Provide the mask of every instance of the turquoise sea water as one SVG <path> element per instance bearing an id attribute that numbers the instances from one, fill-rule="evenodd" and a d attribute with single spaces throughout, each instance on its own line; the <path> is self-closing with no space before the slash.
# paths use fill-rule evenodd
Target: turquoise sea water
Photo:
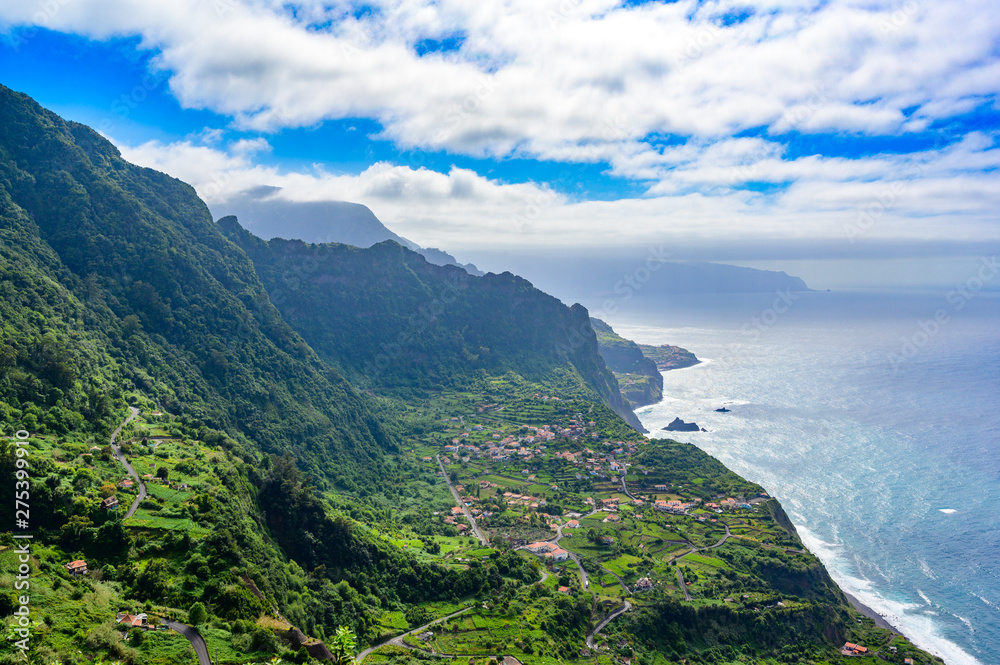
<path id="1" fill-rule="evenodd" d="M 1000 333 L 1000 294 L 978 293 L 967 299 L 940 293 L 806 293 L 790 303 L 769 296 L 721 296 L 625 302 L 609 320 L 620 334 L 640 342 L 678 344 L 705 361 L 696 367 L 665 373 L 664 402 L 638 410 L 641 421 L 657 437 L 674 417 L 695 421 L 709 432 L 672 436 L 691 441 L 779 497 L 809 548 L 821 558 L 841 586 L 880 613 L 922 647 L 942 656 L 948 664 L 1000 664 Z M 731 413 L 715 412 L 724 405 Z"/>

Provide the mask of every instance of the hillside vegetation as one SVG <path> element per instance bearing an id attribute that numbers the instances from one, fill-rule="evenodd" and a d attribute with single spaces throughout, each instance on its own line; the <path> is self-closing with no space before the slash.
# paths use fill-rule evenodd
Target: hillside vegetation
<path id="1" fill-rule="evenodd" d="M 232 216 L 219 221 L 219 226 L 246 251 L 271 298 L 287 321 L 319 354 L 361 384 L 398 395 L 420 395 L 430 391 L 467 386 L 473 379 L 513 372 L 534 383 L 606 403 L 638 430 L 641 426 L 619 394 L 616 379 L 603 363 L 586 309 L 581 306 L 568 307 L 510 273 L 474 276 L 457 267 L 433 265 L 417 254 L 390 240 L 365 249 L 335 243 L 318 245 L 278 239 L 264 241 L 246 232 Z"/>
<path id="2" fill-rule="evenodd" d="M 776 501 L 691 444 L 644 438 L 598 351 L 598 339 L 583 307 L 567 307 L 511 274 L 472 277 L 458 268 L 434 266 L 392 242 L 368 248 L 258 240 L 227 218 L 216 224 L 189 185 L 125 162 L 112 145 L 86 126 L 65 122 L 25 96 L 0 87 L 0 469 L 6 533 L 0 533 L 0 611 L 11 628 L 27 594 L 31 663 L 193 664 L 199 633 L 216 664 L 350 662 L 361 648 L 372 663 L 410 663 L 446 655 L 485 665 L 511 654 L 526 664 L 838 663 L 842 640 L 866 641 L 872 652 L 858 663 L 936 660 L 852 612 L 816 557 L 803 549 Z M 0 645 L 0 664 L 25 662 L 13 629 Z"/>

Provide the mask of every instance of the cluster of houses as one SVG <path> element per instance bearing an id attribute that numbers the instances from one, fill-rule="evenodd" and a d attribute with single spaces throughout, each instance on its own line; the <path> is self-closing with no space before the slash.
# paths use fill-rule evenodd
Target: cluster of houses
<path id="1" fill-rule="evenodd" d="M 542 541 L 529 544 L 524 549 L 543 558 L 549 560 L 556 562 L 561 562 L 569 559 L 569 554 L 567 550 L 563 549 L 552 543 Z"/>
<path id="2" fill-rule="evenodd" d="M 707 508 L 720 512 L 723 510 L 730 510 L 738 508 L 746 509 L 750 509 L 754 508 L 751 504 L 741 499 L 737 499 L 730 497 L 717 502 L 708 502 L 705 504 Z"/>
<path id="3" fill-rule="evenodd" d="M 534 497 L 529 495 L 525 495 L 509 492 L 504 492 L 502 495 L 508 505 L 514 504 L 533 509 L 537 509 L 546 506 L 546 499 Z"/>
<path id="4" fill-rule="evenodd" d="M 685 514 L 698 503 L 701 499 L 695 499 L 690 502 L 684 502 L 677 500 L 655 500 L 653 505 L 654 509 L 664 512 L 680 515 Z"/>
<path id="5" fill-rule="evenodd" d="M 600 439 L 602 435 L 596 432 L 588 432 L 588 428 L 596 425 L 595 421 L 586 421 L 578 414 L 577 419 L 569 420 L 569 426 L 547 425 L 540 427 L 525 427 L 529 434 L 504 436 L 501 432 L 490 432 L 491 440 L 478 445 L 466 441 L 472 434 L 483 431 L 482 425 L 464 426 L 465 431 L 454 437 L 444 447 L 444 453 L 463 461 L 485 457 L 497 462 L 502 462 L 515 459 L 527 462 L 547 455 L 547 443 L 559 437 L 577 440 L 585 436 L 595 440 Z M 619 457 L 626 457 L 636 449 L 637 444 L 620 441 L 615 442 L 607 441 L 603 444 L 612 450 L 601 454 L 589 449 L 580 453 L 560 452 L 553 454 L 575 465 L 583 466 L 590 475 L 602 475 L 608 472 L 614 475 L 626 473 L 626 464 L 620 461 Z M 443 460 L 446 464 L 452 461 L 449 457 Z"/>

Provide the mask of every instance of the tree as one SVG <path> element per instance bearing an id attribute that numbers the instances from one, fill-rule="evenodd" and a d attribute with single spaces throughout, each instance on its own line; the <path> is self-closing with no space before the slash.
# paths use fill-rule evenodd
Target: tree
<path id="1" fill-rule="evenodd" d="M 208 619 L 208 614 L 204 604 L 200 602 L 195 602 L 190 608 L 188 614 L 188 620 L 194 625 L 198 625 L 203 623 Z"/>
<path id="2" fill-rule="evenodd" d="M 169 472 L 168 468 L 164 466 L 159 466 L 156 471 L 156 477 L 166 480 L 168 478 Z"/>
<path id="3" fill-rule="evenodd" d="M 333 662 L 337 665 L 349 665 L 354 659 L 355 636 L 352 630 L 345 626 L 339 626 L 329 647 L 333 656 Z"/>

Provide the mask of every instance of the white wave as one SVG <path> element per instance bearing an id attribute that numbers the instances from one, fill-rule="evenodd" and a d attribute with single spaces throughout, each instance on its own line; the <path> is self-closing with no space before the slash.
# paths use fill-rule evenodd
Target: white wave
<path id="1" fill-rule="evenodd" d="M 972 594 L 988 606 L 995 610 L 1000 611 L 1000 606 L 994 603 L 980 595 L 973 592 Z"/>
<path id="2" fill-rule="evenodd" d="M 796 528 L 803 542 L 823 563 L 839 586 L 879 614 L 921 648 L 944 659 L 950 665 L 986 665 L 974 656 L 940 634 L 935 612 L 927 612 L 925 605 L 886 598 L 876 591 L 875 586 L 871 580 L 858 576 L 856 569 L 848 559 L 844 545 L 826 542 L 810 531 L 796 523 Z M 928 604 L 933 604 L 926 596 L 918 590 L 923 600 Z"/>
<path id="3" fill-rule="evenodd" d="M 939 509 L 941 513 L 948 514 L 954 514 L 958 512 L 956 509 L 946 508 L 942 509 Z"/>
<path id="4" fill-rule="evenodd" d="M 924 559 L 918 559 L 921 570 L 928 578 L 936 580 L 937 576 L 933 572 L 930 567 Z"/>
<path id="5" fill-rule="evenodd" d="M 930 606 L 934 604 L 933 603 L 922 591 L 920 588 L 916 589 L 918 595 L 924 600 L 926 604 Z"/>

